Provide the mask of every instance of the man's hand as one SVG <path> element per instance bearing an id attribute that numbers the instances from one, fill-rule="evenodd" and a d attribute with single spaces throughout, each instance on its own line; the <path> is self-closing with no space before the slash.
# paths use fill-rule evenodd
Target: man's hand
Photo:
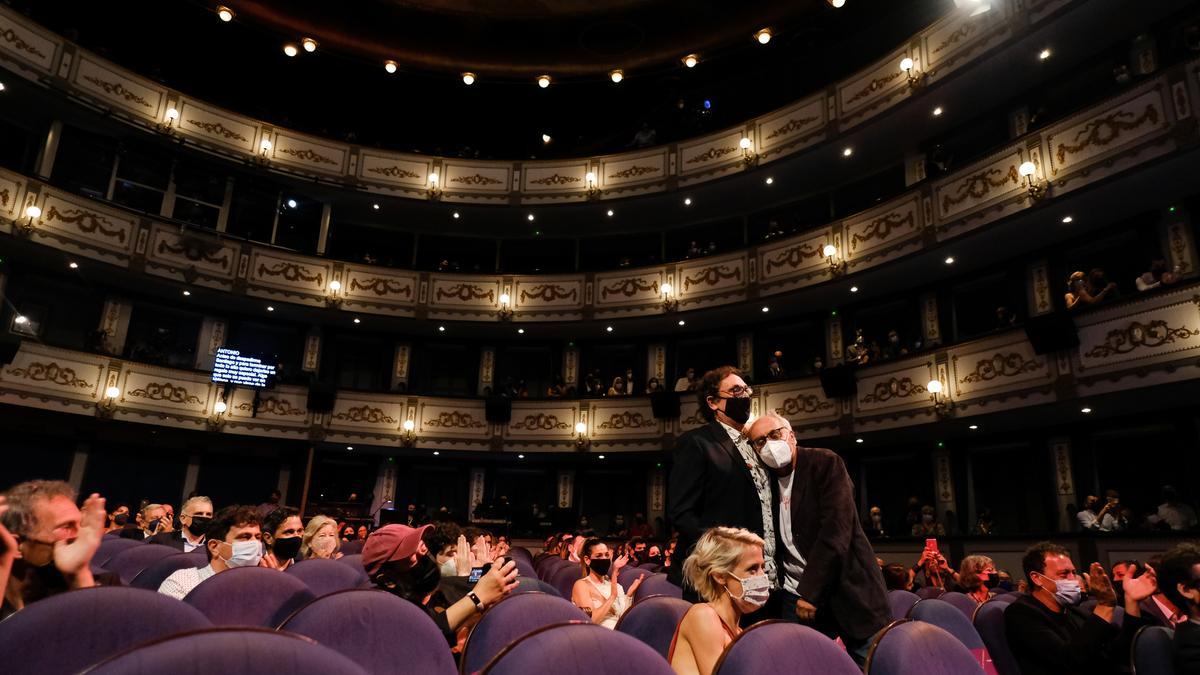
<path id="1" fill-rule="evenodd" d="M 1156 593 L 1158 589 L 1155 570 L 1147 564 L 1142 575 L 1135 578 L 1130 574 L 1123 579 L 1122 583 L 1127 603 L 1131 602 L 1136 603 Z"/>
<path id="2" fill-rule="evenodd" d="M 1083 575 L 1084 587 L 1097 601 L 1098 605 L 1111 607 L 1116 605 L 1116 595 L 1111 581 L 1104 569 L 1097 561 L 1090 565 L 1089 573 Z"/>
<path id="3" fill-rule="evenodd" d="M 281 564 L 273 553 L 268 552 L 263 555 L 258 566 L 282 571 L 287 569 L 293 561 L 292 559 L 285 559 L 283 563 Z"/>
<path id="4" fill-rule="evenodd" d="M 457 576 L 468 576 L 472 568 L 472 554 L 465 535 L 460 534 L 457 541 L 455 559 L 455 563 Z"/>
<path id="5" fill-rule="evenodd" d="M 5 528 L 3 524 L 0 524 L 0 575 L 7 575 L 7 571 L 16 555 L 18 545 L 12 534 Z M 8 509 L 5 497 L 0 496 L 0 517 Z"/>
<path id="6" fill-rule="evenodd" d="M 519 572 L 516 568 L 515 561 L 509 560 L 504 566 L 494 566 L 482 577 L 473 589 L 483 605 L 489 607 L 511 593 L 518 586 L 517 577 Z"/>
<path id="7" fill-rule="evenodd" d="M 475 562 L 479 567 L 487 563 L 493 562 L 494 557 L 490 547 L 488 545 L 484 536 L 480 534 L 477 538 L 472 548 L 475 558 Z"/>
<path id="8" fill-rule="evenodd" d="M 811 622 L 815 619 L 816 611 L 817 611 L 815 606 L 802 598 L 798 598 L 796 602 L 796 610 L 797 618 L 803 622 Z"/>
<path id="9" fill-rule="evenodd" d="M 90 569 L 90 562 L 98 547 L 103 534 L 106 517 L 105 499 L 94 493 L 85 500 L 81 512 L 80 526 L 75 537 L 70 540 L 61 540 L 54 543 L 53 559 L 58 570 L 71 580 L 73 588 L 94 585 Z"/>

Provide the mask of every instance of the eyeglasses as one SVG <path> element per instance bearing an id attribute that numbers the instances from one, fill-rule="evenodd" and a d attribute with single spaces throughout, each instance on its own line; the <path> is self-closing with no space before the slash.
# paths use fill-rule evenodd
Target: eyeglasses
<path id="1" fill-rule="evenodd" d="M 768 440 L 785 440 L 787 432 L 791 430 L 787 427 L 780 427 L 772 430 L 762 437 L 751 440 L 751 447 L 757 451 L 762 449 Z"/>
<path id="2" fill-rule="evenodd" d="M 748 396 L 752 394 L 754 389 L 749 385 L 735 385 L 726 392 L 719 392 L 722 393 L 727 393 L 734 397 L 742 397 L 743 395 Z"/>

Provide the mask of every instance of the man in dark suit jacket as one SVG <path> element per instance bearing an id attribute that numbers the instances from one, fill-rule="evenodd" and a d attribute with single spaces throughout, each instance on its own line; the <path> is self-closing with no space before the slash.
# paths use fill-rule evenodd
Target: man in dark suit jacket
<path id="1" fill-rule="evenodd" d="M 170 546 L 182 552 L 190 552 L 198 548 L 202 548 L 208 526 L 211 522 L 213 514 L 213 505 L 209 497 L 195 496 L 188 499 L 180 509 L 180 521 L 183 527 L 169 532 L 161 532 L 150 537 L 149 542 Z"/>
<path id="2" fill-rule="evenodd" d="M 789 422 L 773 411 L 757 419 L 747 430 L 750 444 L 764 465 L 774 473 L 778 540 L 776 548 L 782 588 L 782 616 L 785 620 L 806 622 L 832 637 L 840 637 L 860 666 L 865 660 L 871 639 L 892 620 L 884 582 L 876 557 L 859 523 L 851 481 L 841 458 L 829 449 L 798 447 Z"/>
<path id="3" fill-rule="evenodd" d="M 707 372 L 697 386 L 701 413 L 709 420 L 709 424 L 681 435 L 677 441 L 668 486 L 668 514 L 679 534 L 677 545 L 678 563 L 669 567 L 669 577 L 674 583 L 682 585 L 681 571 L 683 562 L 698 539 L 707 529 L 717 526 L 744 528 L 764 538 L 767 546 L 764 556 L 768 564 L 768 574 L 775 586 L 774 545 L 769 478 L 754 456 L 742 432 L 742 427 L 749 419 L 751 389 L 743 380 L 739 371 L 730 365 Z M 691 588 L 685 588 L 685 597 L 697 600 Z"/>
<path id="4" fill-rule="evenodd" d="M 1175 669 L 1176 675 L 1200 675 L 1200 547 L 1193 542 L 1180 543 L 1164 554 L 1156 570 L 1158 589 L 1185 615 L 1188 619 L 1174 626 L 1174 649 Z"/>

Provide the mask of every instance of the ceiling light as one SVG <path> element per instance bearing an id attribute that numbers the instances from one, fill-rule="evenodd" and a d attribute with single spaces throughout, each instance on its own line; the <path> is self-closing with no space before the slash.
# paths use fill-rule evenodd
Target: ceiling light
<path id="1" fill-rule="evenodd" d="M 613 327 L 611 326 L 607 326 L 606 328 L 606 332 L 610 332 L 610 334 L 613 330 Z"/>
<path id="2" fill-rule="evenodd" d="M 537 82 L 539 87 L 544 89 L 549 87 L 551 83 L 551 77 L 548 75 L 542 75 L 537 78 Z"/>
<path id="3" fill-rule="evenodd" d="M 763 306 L 761 309 L 762 312 L 765 313 L 769 312 L 770 310 L 768 306 Z"/>
<path id="4" fill-rule="evenodd" d="M 955 263 L 955 259 L 953 256 L 949 256 L 943 261 L 947 265 L 951 265 Z"/>
<path id="5" fill-rule="evenodd" d="M 6 90 L 6 87 L 3 82 L 0 82 L 0 92 L 2 92 Z"/>
<path id="6" fill-rule="evenodd" d="M 183 292 L 182 290 L 182 295 L 186 297 L 191 295 L 190 291 L 186 290 L 184 290 Z"/>
<path id="7" fill-rule="evenodd" d="M 772 177 L 767 177 L 765 180 L 765 184 L 768 185 L 772 185 L 774 181 Z"/>
<path id="8" fill-rule="evenodd" d="M 374 203 L 371 207 L 375 210 L 379 210 L 380 209 L 380 205 L 378 203 Z"/>
<path id="9" fill-rule="evenodd" d="M 1051 49 L 1047 48 L 1041 51 L 1038 55 L 1039 60 L 1044 60 L 1048 59 L 1051 55 Z"/>
<path id="10" fill-rule="evenodd" d="M 1089 407 L 1085 407 L 1081 409 L 1081 413 L 1086 414 L 1090 414 L 1093 410 Z"/>
<path id="11" fill-rule="evenodd" d="M 543 144 L 548 144 L 552 141 L 552 137 L 549 134 L 543 133 L 541 137 Z"/>
<path id="12" fill-rule="evenodd" d="M 517 332 L 519 333 L 517 334 L 524 334 L 525 330 L 523 328 L 519 328 Z"/>
<path id="13" fill-rule="evenodd" d="M 18 325 L 25 325 L 28 321 L 27 316 L 19 315 L 14 318 L 14 323 Z"/>
<path id="14" fill-rule="evenodd" d="M 476 80 L 476 75 L 471 72 L 463 72 L 461 78 L 462 76 L 462 81 L 465 85 L 469 86 L 474 84 Z"/>
<path id="15" fill-rule="evenodd" d="M 606 214 L 608 217 L 612 217 L 614 216 L 614 212 L 612 209 L 608 209 L 606 213 Z"/>
<path id="16" fill-rule="evenodd" d="M 445 332 L 445 326 L 439 326 L 438 329 L 439 332 Z"/>
<path id="17" fill-rule="evenodd" d="M 613 83 L 619 83 L 623 80 L 624 76 L 623 70 L 619 69 L 613 69 L 609 74 L 610 78 Z"/>
<path id="18" fill-rule="evenodd" d="M 224 22 L 230 22 L 237 15 L 229 8 L 223 5 L 216 8 L 217 14 L 220 20 Z"/>
<path id="19" fill-rule="evenodd" d="M 991 9 L 991 0 L 955 0 L 955 4 L 957 8 L 967 10 L 972 17 L 986 12 Z"/>
<path id="20" fill-rule="evenodd" d="M 1032 161 L 1026 161 L 1019 165 L 1018 172 L 1021 177 L 1026 177 L 1031 176 L 1035 173 L 1036 167 Z"/>
<path id="21" fill-rule="evenodd" d="M 35 205 L 31 205 L 26 208 L 25 213 L 26 216 L 32 219 L 40 218 L 42 214 L 42 209 Z"/>
<path id="22" fill-rule="evenodd" d="M 760 44 L 765 45 L 769 43 L 772 37 L 772 31 L 768 28 L 763 28 L 754 34 L 754 37 Z"/>
<path id="23" fill-rule="evenodd" d="M 971 430 L 978 430 L 979 426 L 974 424 L 973 424 L 968 427 Z"/>
<path id="24" fill-rule="evenodd" d="M 293 209 L 297 208 L 297 203 L 295 199 L 288 199 L 286 203 L 289 208 Z"/>
<path id="25" fill-rule="evenodd" d="M 941 116 L 944 112 L 942 106 L 938 106 L 934 108 L 932 112 L 933 116 Z"/>
<path id="26" fill-rule="evenodd" d="M 68 265 L 70 269 L 75 269 L 79 268 L 77 263 L 72 261 Z"/>
<path id="27" fill-rule="evenodd" d="M 1061 223 L 1065 224 L 1069 224 L 1073 222 L 1073 217 L 1069 215 L 1062 217 Z"/>
<path id="28" fill-rule="evenodd" d="M 846 0 L 827 0 L 828 4 L 829 4 L 834 8 L 840 8 L 846 5 Z"/>
<path id="29" fill-rule="evenodd" d="M 531 213 L 527 215 L 527 220 L 531 222 L 535 220 L 535 215 Z"/>
<path id="30" fill-rule="evenodd" d="M 267 306 L 267 308 L 266 308 L 268 312 L 272 312 L 276 310 L 275 309 L 273 306 Z"/>
<path id="31" fill-rule="evenodd" d="M 395 74 L 398 69 L 398 65 L 396 61 L 392 60 L 385 60 L 384 65 L 385 71 L 389 74 Z"/>
<path id="32" fill-rule="evenodd" d="M 751 147 L 752 143 L 751 139 L 747 137 L 742 137 L 739 142 L 739 147 L 742 149 L 748 149 Z"/>
<path id="33" fill-rule="evenodd" d="M 306 37 L 302 41 L 302 45 L 303 49 L 307 52 L 312 53 L 316 51 L 318 45 L 317 41 L 311 38 Z"/>
<path id="34" fill-rule="evenodd" d="M 857 293 L 859 290 L 860 289 L 856 286 L 853 286 L 849 289 L 851 293 Z"/>
<path id="35" fill-rule="evenodd" d="M 689 206 L 692 204 L 692 200 L 690 197 L 686 197 L 683 202 L 685 206 Z"/>
<path id="36" fill-rule="evenodd" d="M 863 438 L 857 438 L 855 442 L 858 444 L 861 444 L 865 442 Z"/>
<path id="37" fill-rule="evenodd" d="M 905 56 L 900 62 L 899 66 L 901 71 L 908 72 L 912 70 L 914 66 L 914 62 L 912 58 Z"/>
<path id="38" fill-rule="evenodd" d="M 679 320 L 678 323 L 679 326 L 683 326 L 686 325 L 686 321 L 684 320 Z"/>
<path id="39" fill-rule="evenodd" d="M 357 317 L 353 319 L 353 323 L 356 324 L 360 324 L 361 322 L 361 320 Z"/>
<path id="40" fill-rule="evenodd" d="M 850 147 L 845 147 L 842 152 L 843 157 L 850 157 L 853 153 L 853 149 Z"/>
<path id="41" fill-rule="evenodd" d="M 682 63 L 688 68 L 693 68 L 699 63 L 699 58 L 697 54 L 690 54 L 682 58 Z"/>
<path id="42" fill-rule="evenodd" d="M 283 50 L 286 56 L 291 57 L 295 57 L 299 52 L 299 50 L 295 44 L 288 43 L 284 45 Z"/>
<path id="43" fill-rule="evenodd" d="M 455 219 L 459 219 L 461 217 L 460 216 L 459 212 L 456 211 L 452 213 L 452 217 Z"/>

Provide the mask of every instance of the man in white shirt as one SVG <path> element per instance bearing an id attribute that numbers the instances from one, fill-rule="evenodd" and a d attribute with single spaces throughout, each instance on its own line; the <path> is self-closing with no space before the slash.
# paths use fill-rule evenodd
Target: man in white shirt
<path id="1" fill-rule="evenodd" d="M 695 369 L 689 368 L 686 372 L 685 376 L 678 378 L 674 386 L 674 392 L 684 392 L 692 390 L 695 380 Z"/>
<path id="2" fill-rule="evenodd" d="M 1115 492 L 1110 490 L 1106 494 L 1108 498 L 1105 504 L 1101 508 L 1099 496 L 1088 495 L 1085 500 L 1084 509 L 1078 512 L 1077 517 L 1083 532 L 1111 532 L 1119 528 L 1116 517 L 1111 513 L 1117 509 L 1119 502 L 1115 497 Z"/>
<path id="3" fill-rule="evenodd" d="M 234 505 L 224 508 L 214 516 L 208 528 L 205 547 L 210 564 L 197 568 L 186 568 L 178 570 L 165 579 L 157 591 L 181 600 L 197 586 L 210 577 L 233 567 L 262 566 L 263 551 L 262 547 L 260 525 L 255 507 Z"/>
<path id="4" fill-rule="evenodd" d="M 1197 526 L 1197 514 L 1192 507 L 1179 501 L 1178 491 L 1172 486 L 1167 485 L 1161 490 L 1164 503 L 1158 506 L 1157 513 L 1160 520 L 1167 523 L 1172 530 L 1183 530 L 1192 529 Z"/>

